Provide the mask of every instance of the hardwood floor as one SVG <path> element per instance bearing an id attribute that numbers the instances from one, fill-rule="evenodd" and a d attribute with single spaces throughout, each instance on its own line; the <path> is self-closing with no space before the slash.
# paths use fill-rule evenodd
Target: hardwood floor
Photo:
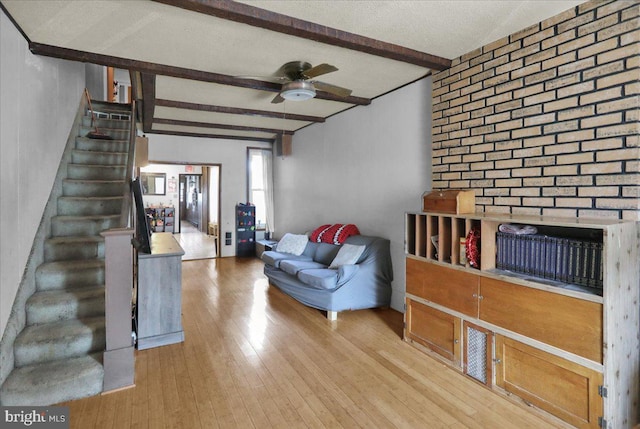
<path id="1" fill-rule="evenodd" d="M 368 310 L 340 313 L 336 322 L 329 322 L 321 312 L 304 306 L 269 285 L 262 273 L 262 263 L 257 259 L 223 258 L 183 262 L 183 305 L 184 343 L 136 352 L 136 387 L 68 403 L 72 428 L 326 428 L 534 428 L 565 427 L 534 415 L 418 351 L 402 341 L 403 315 L 393 310 Z"/>

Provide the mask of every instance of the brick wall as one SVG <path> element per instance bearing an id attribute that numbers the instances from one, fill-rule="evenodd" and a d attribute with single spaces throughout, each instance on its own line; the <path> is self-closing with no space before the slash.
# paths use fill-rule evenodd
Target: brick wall
<path id="1" fill-rule="evenodd" d="M 467 188 L 476 190 L 477 210 L 481 212 L 588 217 L 609 217 L 640 220 L 640 1 L 591 1 L 457 58 L 450 68 L 433 76 L 433 189 Z"/>

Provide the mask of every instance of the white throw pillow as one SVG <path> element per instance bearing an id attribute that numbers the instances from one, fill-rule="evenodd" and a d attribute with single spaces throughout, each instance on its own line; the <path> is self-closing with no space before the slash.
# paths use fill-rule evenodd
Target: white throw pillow
<path id="1" fill-rule="evenodd" d="M 303 253 L 305 249 L 308 242 L 308 237 L 305 235 L 301 235 L 286 233 L 277 244 L 276 249 L 278 252 L 287 253 L 299 256 Z"/>
<path id="2" fill-rule="evenodd" d="M 343 244 L 329 267 L 329 268 L 333 269 L 337 269 L 342 265 L 352 265 L 356 263 L 364 251 L 366 246 L 362 245 Z"/>

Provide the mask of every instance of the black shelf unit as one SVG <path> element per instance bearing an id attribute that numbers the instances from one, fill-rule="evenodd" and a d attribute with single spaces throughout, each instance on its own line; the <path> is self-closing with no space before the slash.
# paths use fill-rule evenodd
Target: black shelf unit
<path id="1" fill-rule="evenodd" d="M 255 256 L 256 252 L 255 244 L 255 206 L 247 204 L 238 204 L 236 207 L 236 256 L 241 257 L 246 257 Z"/>

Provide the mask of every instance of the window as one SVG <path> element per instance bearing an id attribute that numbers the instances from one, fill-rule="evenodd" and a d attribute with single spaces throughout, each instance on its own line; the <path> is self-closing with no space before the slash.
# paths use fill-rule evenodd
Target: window
<path id="1" fill-rule="evenodd" d="M 272 151 L 267 149 L 248 149 L 248 201 L 255 205 L 256 209 L 256 225 L 257 229 L 262 229 L 273 230 L 268 227 L 270 217 L 268 214 L 270 204 L 272 208 L 272 199 L 270 189 L 271 167 L 270 169 L 271 161 Z"/>

